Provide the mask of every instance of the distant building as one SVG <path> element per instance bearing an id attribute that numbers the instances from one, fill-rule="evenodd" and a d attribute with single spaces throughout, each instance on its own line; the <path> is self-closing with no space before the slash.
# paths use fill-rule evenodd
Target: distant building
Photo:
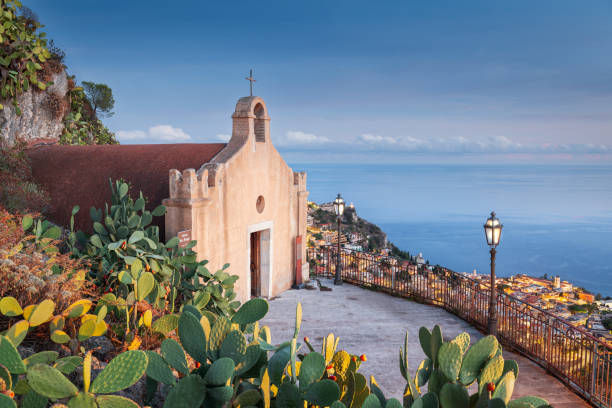
<path id="1" fill-rule="evenodd" d="M 578 298 L 587 302 L 591 303 L 595 301 L 595 299 L 594 295 L 588 293 L 582 292 L 578 292 Z"/>
<path id="2" fill-rule="evenodd" d="M 553 283 L 553 287 L 556 289 L 560 289 L 561 284 L 560 277 L 555 275 Z"/>
<path id="3" fill-rule="evenodd" d="M 363 248 L 361 245 L 351 244 L 345 244 L 343 247 L 346 249 L 361 252 L 363 252 Z"/>
<path id="4" fill-rule="evenodd" d="M 416 259 L 415 260 L 418 265 L 422 265 L 426 263 L 424 258 L 422 254 L 423 253 L 419 253 L 416 257 Z"/>

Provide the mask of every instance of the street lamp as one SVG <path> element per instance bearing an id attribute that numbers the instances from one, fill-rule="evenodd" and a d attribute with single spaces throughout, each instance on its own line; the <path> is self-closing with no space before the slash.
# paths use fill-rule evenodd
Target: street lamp
<path id="1" fill-rule="evenodd" d="M 490 247 L 491 261 L 490 284 L 490 292 L 489 311 L 488 328 L 489 334 L 496 336 L 497 332 L 497 315 L 496 300 L 497 296 L 496 291 L 495 264 L 496 248 L 499 244 L 503 225 L 501 224 L 494 211 L 492 211 L 484 226 L 487 243 Z"/>
<path id="2" fill-rule="evenodd" d="M 345 203 L 339 192 L 334 202 L 334 208 L 337 218 L 338 227 L 337 250 L 337 257 L 336 270 L 334 282 L 335 285 L 342 285 L 341 268 L 341 256 L 340 252 L 341 248 L 340 240 L 341 220 L 345 207 Z"/>

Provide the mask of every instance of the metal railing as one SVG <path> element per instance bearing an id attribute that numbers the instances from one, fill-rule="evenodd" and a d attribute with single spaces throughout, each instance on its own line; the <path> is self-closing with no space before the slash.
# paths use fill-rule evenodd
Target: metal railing
<path id="1" fill-rule="evenodd" d="M 612 408 L 612 347 L 594 337 L 583 328 L 575 326 L 549 312 L 499 290 L 497 296 L 498 338 L 503 344 L 533 360 L 561 380 L 581 396 L 598 407 Z M 428 267 L 409 264 L 389 257 L 343 249 L 341 253 L 341 273 L 343 281 L 353 284 L 372 288 L 425 303 L 439 306 L 485 331 L 487 326 L 490 286 L 448 269 L 436 266 L 430 271 Z M 308 248 L 307 254 L 311 275 L 333 278 L 336 270 L 337 250 L 334 246 L 318 248 Z"/>

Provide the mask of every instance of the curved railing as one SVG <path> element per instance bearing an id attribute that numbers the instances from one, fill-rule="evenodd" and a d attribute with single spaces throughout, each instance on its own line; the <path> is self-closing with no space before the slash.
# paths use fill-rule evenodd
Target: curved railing
<path id="1" fill-rule="evenodd" d="M 505 345 L 528 357 L 549 371 L 594 405 L 606 408 L 612 408 L 612 347 L 594 337 L 583 328 L 574 326 L 568 322 L 542 309 L 506 293 L 497 291 L 498 339 Z M 343 281 L 372 288 L 426 303 L 440 306 L 484 331 L 487 326 L 490 286 L 445 268 L 436 267 L 431 270 L 422 266 L 404 265 L 394 258 L 342 249 L 341 254 L 341 273 Z M 331 278 L 335 275 L 337 258 L 337 247 L 308 248 L 307 254 L 311 275 Z"/>

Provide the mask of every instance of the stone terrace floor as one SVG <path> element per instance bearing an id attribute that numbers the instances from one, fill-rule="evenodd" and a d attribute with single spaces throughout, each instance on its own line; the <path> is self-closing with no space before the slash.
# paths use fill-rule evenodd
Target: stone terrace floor
<path id="1" fill-rule="evenodd" d="M 319 352 L 323 337 L 331 332 L 340 337 L 339 348 L 357 355 L 365 353 L 369 358 L 359 369 L 368 379 L 372 374 L 387 397 L 401 398 L 405 382 L 399 371 L 398 351 L 403 342 L 404 333 L 408 330 L 410 371 L 412 376 L 424 356 L 418 340 L 418 330 L 422 325 L 430 329 L 436 324 L 440 325 L 445 339 L 449 339 L 464 331 L 469 333 L 473 343 L 483 335 L 466 322 L 438 307 L 426 305 L 346 284 L 336 288 L 330 280 L 321 279 L 324 285 L 333 288 L 333 291 L 305 290 L 290 290 L 270 301 L 270 309 L 262 323 L 270 327 L 273 341 L 278 342 L 290 339 L 293 334 L 296 303 L 302 302 L 303 316 L 300 339 L 307 335 L 315 348 Z M 535 395 L 547 399 L 554 408 L 587 407 L 591 406 L 539 366 L 528 359 L 504 350 L 504 358 L 517 360 L 519 367 L 519 375 L 513 396 Z"/>

